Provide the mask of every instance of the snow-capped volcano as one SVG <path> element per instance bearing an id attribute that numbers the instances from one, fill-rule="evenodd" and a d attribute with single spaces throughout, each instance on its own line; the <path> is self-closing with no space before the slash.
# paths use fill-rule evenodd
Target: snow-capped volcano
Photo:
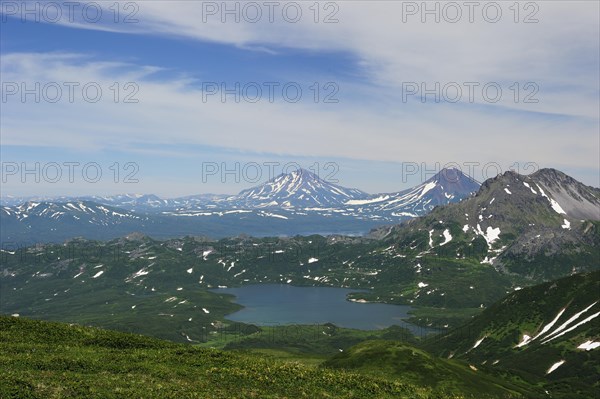
<path id="1" fill-rule="evenodd" d="M 240 192 L 236 199 L 239 204 L 249 207 L 277 207 L 296 208 L 319 207 L 338 207 L 351 200 L 365 198 L 369 195 L 357 189 L 345 188 L 325 181 L 315 174 L 304 169 L 299 169 L 287 174 L 282 174 L 265 183 Z"/>
<path id="2" fill-rule="evenodd" d="M 423 183 L 409 189 L 394 193 L 374 195 L 364 199 L 347 201 L 346 205 L 357 206 L 362 212 L 371 213 L 390 213 L 394 216 L 401 216 L 412 217 L 421 216 L 431 211 L 434 207 L 460 201 L 479 190 L 480 184 L 457 169 L 442 169 L 439 173 Z"/>

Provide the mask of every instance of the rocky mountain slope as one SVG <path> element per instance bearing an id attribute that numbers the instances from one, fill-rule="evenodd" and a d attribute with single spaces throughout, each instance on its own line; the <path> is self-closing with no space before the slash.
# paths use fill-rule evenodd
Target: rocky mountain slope
<path id="1" fill-rule="evenodd" d="M 412 238 L 417 240 L 423 251 L 436 253 L 441 252 L 453 252 L 459 256 L 472 256 L 504 273 L 515 273 L 533 278 L 554 278 L 574 272 L 590 270 L 592 258 L 599 254 L 600 190 L 582 184 L 558 171 L 551 169 L 544 169 L 526 177 L 509 171 L 485 182 L 475 196 L 458 203 L 436 209 L 426 216 L 397 226 L 377 229 L 371 234 L 392 243 L 404 243 Z"/>

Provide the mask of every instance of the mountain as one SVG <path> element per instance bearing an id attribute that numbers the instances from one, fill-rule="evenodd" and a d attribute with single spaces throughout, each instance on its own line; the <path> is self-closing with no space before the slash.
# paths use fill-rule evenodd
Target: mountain
<path id="1" fill-rule="evenodd" d="M 204 194 L 165 199 L 152 194 L 126 194 L 110 196 L 50 197 L 20 197 L 2 196 L 1 201 L 3 206 L 14 206 L 27 202 L 54 202 L 87 201 L 122 208 L 132 212 L 155 213 L 165 212 L 181 214 L 192 211 L 271 208 L 278 209 L 302 209 L 310 212 L 329 211 L 344 212 L 353 212 L 357 215 L 385 218 L 395 222 L 424 214 L 437 206 L 459 201 L 476 192 L 480 184 L 457 169 L 443 169 L 434 176 L 421 184 L 402 191 L 391 193 L 369 194 L 357 189 L 349 188 L 330 183 L 311 172 L 304 169 L 299 169 L 292 172 L 280 175 L 262 184 L 242 191 L 238 195 Z"/>
<path id="2" fill-rule="evenodd" d="M 88 198 L 89 200 L 100 203 L 104 203 L 130 210 L 136 210 L 157 208 L 161 208 L 167 206 L 170 204 L 168 200 L 164 200 L 155 195 L 143 195 L 128 194 L 124 195 L 120 195 L 105 197 L 93 196 Z M 88 199 L 84 197 L 83 199 Z"/>
<path id="3" fill-rule="evenodd" d="M 12 217 L 16 220 L 21 221 L 31 218 L 39 218 L 44 217 L 56 220 L 80 220 L 97 224 L 104 225 L 116 224 L 117 220 L 140 219 L 140 217 L 130 213 L 124 212 L 118 208 L 107 207 L 93 202 L 83 201 L 68 202 L 64 203 L 36 202 L 31 201 L 14 207 L 3 207 L 2 210 L 5 214 Z"/>
<path id="4" fill-rule="evenodd" d="M 155 213 L 168 210 L 203 209 L 209 204 L 219 201 L 230 196 L 225 195 L 205 194 L 166 199 L 161 198 L 153 194 L 124 194 L 126 195 L 104 196 L 106 197 L 98 196 L 80 197 L 76 200 L 87 200 L 123 208 L 133 212 L 148 213 Z"/>
<path id="5" fill-rule="evenodd" d="M 444 170 L 426 182 L 414 188 L 397 193 L 373 196 L 356 189 L 351 189 L 329 183 L 307 170 L 299 170 L 278 176 L 263 184 L 243 191 L 236 196 L 207 194 L 168 199 L 162 199 L 154 195 L 142 195 L 132 194 L 102 197 L 98 196 L 71 198 L 61 197 L 59 201 L 47 200 L 32 200 L 16 205 L 3 206 L 0 215 L 4 228 L 0 234 L 3 240 L 33 240 L 56 241 L 78 236 L 94 239 L 114 238 L 136 231 L 162 238 L 189 235 L 230 236 L 244 233 L 259 236 L 309 234 L 364 234 L 378 225 L 397 222 L 429 212 L 434 206 L 455 202 L 467 196 L 476 189 L 477 183 L 456 170 Z M 78 213 L 82 204 L 89 212 L 89 218 Z M 8 198 L 7 203 L 15 202 L 16 198 Z M 40 212 L 47 208 L 55 211 Z"/>
<path id="6" fill-rule="evenodd" d="M 600 305 L 599 301 L 600 285 L 600 271 L 578 274 L 532 287 L 524 288 L 509 295 L 477 316 L 467 324 L 426 342 L 425 347 L 433 352 L 449 358 L 464 360 L 484 368 L 510 371 L 527 380 L 537 380 L 553 398 L 590 398 L 595 396 L 600 388 L 600 383 L 597 377 L 600 373 Z"/>
<path id="7" fill-rule="evenodd" d="M 168 238 L 190 236 L 208 236 L 219 238 L 251 233 L 257 237 L 272 236 L 289 236 L 301 234 L 338 234 L 361 235 L 377 225 L 377 221 L 360 218 L 347 213 L 341 214 L 331 211 L 312 213 L 283 209 L 266 208 L 262 209 L 220 209 L 192 210 L 178 209 L 173 211 L 153 212 L 137 212 L 93 202 L 72 200 L 67 202 L 28 202 L 15 206 L 0 206 L 0 241 L 23 244 L 36 242 L 59 242 L 76 237 L 100 240 L 113 239 L 134 232 L 139 232 L 157 238 Z"/>
<path id="8" fill-rule="evenodd" d="M 434 176 L 423 183 L 412 188 L 395 193 L 387 194 L 380 194 L 363 199 L 346 201 L 346 205 L 354 205 L 359 213 L 386 214 L 404 219 L 425 215 L 437 206 L 445 205 L 463 200 L 479 190 L 480 184 L 456 168 L 443 169 Z"/>
<path id="9" fill-rule="evenodd" d="M 371 232 L 375 236 L 384 237 L 389 242 L 403 242 L 419 234 L 422 251 L 435 252 L 440 249 L 444 251 L 471 255 L 479 259 L 482 264 L 488 264 L 505 273 L 515 273 L 532 278 L 552 279 L 579 271 L 590 270 L 592 258 L 599 254 L 600 189 L 587 186 L 558 171 L 551 169 L 543 169 L 526 177 L 510 171 L 484 182 L 475 196 L 459 203 L 434 209 L 429 215 L 389 228 L 381 228 Z"/>
<path id="10" fill-rule="evenodd" d="M 4 206 L 0 208 L 0 220 L 2 224 L 2 230 L 1 235 L 3 243 L 20 241 L 21 246 L 26 242 L 33 242 L 38 240 L 51 241 L 62 240 L 76 236 L 89 235 L 95 237 L 110 237 L 110 231 L 118 232 L 122 234 L 132 231 L 151 222 L 147 216 L 126 211 L 122 209 L 87 201 L 73 201 L 61 203 L 30 201 L 19 205 L 11 207 Z"/>
<path id="11" fill-rule="evenodd" d="M 103 205 L 107 205 L 124 209 L 131 212 L 150 213 L 154 213 L 166 210 L 171 210 L 179 208 L 184 209 L 191 209 L 202 208 L 207 204 L 215 202 L 231 196 L 228 195 L 204 194 L 165 199 L 153 194 L 120 194 L 118 195 L 100 196 L 96 195 L 88 196 L 60 196 L 56 197 L 44 196 L 18 197 L 6 196 L 1 196 L 0 201 L 1 205 L 9 207 L 20 205 L 27 202 L 51 202 L 55 203 L 76 202 L 94 202 Z"/>
<path id="12" fill-rule="evenodd" d="M 563 212 L 571 218 L 591 220 L 600 220 L 600 189 L 584 185 L 571 177 L 555 169 L 541 169 L 531 175 L 531 180 L 548 193 L 548 197 L 554 199 L 559 205 Z M 543 192 L 539 193 L 544 196 Z"/>
<path id="13" fill-rule="evenodd" d="M 249 208 L 277 207 L 292 208 L 328 207 L 336 207 L 342 205 L 350 200 L 364 198 L 368 195 L 360 190 L 342 187 L 328 182 L 320 178 L 315 174 L 304 169 L 299 169 L 287 174 L 282 174 L 261 185 L 242 191 L 235 197 L 234 201 L 241 206 Z"/>
<path id="14" fill-rule="evenodd" d="M 293 172 L 281 175 L 261 185 L 242 191 L 236 196 L 225 197 L 201 204 L 200 210 L 229 209 L 284 209 L 293 213 L 320 215 L 329 217 L 335 214 L 345 216 L 376 221 L 396 223 L 428 213 L 436 206 L 457 202 L 475 193 L 479 189 L 480 184 L 457 169 L 444 169 L 428 180 L 412 188 L 394 193 L 368 194 L 357 189 L 347 188 L 327 182 L 310 171 L 300 169 Z M 169 214 L 190 214 L 191 206 Z"/>

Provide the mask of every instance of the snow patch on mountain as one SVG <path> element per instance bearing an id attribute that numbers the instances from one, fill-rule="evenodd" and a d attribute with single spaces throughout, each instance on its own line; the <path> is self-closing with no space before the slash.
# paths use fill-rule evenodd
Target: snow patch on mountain
<path id="1" fill-rule="evenodd" d="M 566 332 L 573 329 L 565 330 L 570 324 L 578 319 L 581 315 L 585 313 L 599 302 L 594 302 L 583 310 L 577 313 L 570 318 L 556 329 L 545 337 L 543 343 L 548 342 L 562 335 Z M 581 324 L 577 324 L 576 327 L 579 325 Z M 586 320 L 586 322 L 588 321 L 590 320 Z"/>
<path id="2" fill-rule="evenodd" d="M 442 246 L 450 242 L 452 239 L 453 238 L 449 231 L 449 229 L 445 229 L 443 233 L 443 235 L 445 239 L 446 240 L 439 245 Z"/>
<path id="3" fill-rule="evenodd" d="M 600 342 L 596 342 L 589 340 L 581 344 L 576 348 L 581 349 L 588 351 L 595 349 L 599 347 L 600 347 Z"/>
<path id="4" fill-rule="evenodd" d="M 546 374 L 549 374 L 556 370 L 559 367 L 565 363 L 565 360 L 561 360 L 561 361 L 555 363 L 547 370 Z"/>
<path id="5" fill-rule="evenodd" d="M 360 200 L 350 200 L 345 203 L 347 205 L 363 205 L 376 203 L 388 200 L 390 198 L 389 195 L 382 195 L 375 198 Z"/>
<path id="6" fill-rule="evenodd" d="M 532 193 L 536 195 L 538 194 L 527 182 L 523 182 L 523 183 L 525 186 L 526 187 L 530 189 Z"/>
<path id="7" fill-rule="evenodd" d="M 562 309 L 561 309 L 553 320 L 549 323 L 545 325 L 542 329 L 532 340 L 535 340 L 546 333 L 555 325 L 567 308 L 566 307 Z"/>
<path id="8" fill-rule="evenodd" d="M 544 344 L 549 342 L 576 329 L 577 328 L 582 325 L 592 320 L 600 315 L 600 311 L 590 316 L 573 326 L 564 331 L 557 335 L 549 339 L 548 338 L 545 342 L 541 342 Z"/>
<path id="9" fill-rule="evenodd" d="M 475 349 L 484 341 L 487 336 L 485 336 L 483 337 L 477 341 L 475 343 L 471 349 Z"/>
<path id="10" fill-rule="evenodd" d="M 486 241 L 490 247 L 496 239 L 498 239 L 501 232 L 499 227 L 497 228 L 493 228 L 489 225 L 484 233 L 479 224 L 477 224 L 477 233 L 483 237 Z"/>
<path id="11" fill-rule="evenodd" d="M 522 347 L 526 345 L 530 342 L 531 342 L 531 338 L 529 335 L 525 334 L 524 334 L 520 343 L 515 346 L 518 348 Z"/>

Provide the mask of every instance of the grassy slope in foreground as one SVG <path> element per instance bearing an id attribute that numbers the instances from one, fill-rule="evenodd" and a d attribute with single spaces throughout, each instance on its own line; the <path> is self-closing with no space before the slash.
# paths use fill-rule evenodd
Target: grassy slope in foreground
<path id="1" fill-rule="evenodd" d="M 446 392 L 448 396 L 458 393 L 472 395 L 479 398 L 488 395 L 494 395 L 498 397 L 536 397 L 543 394 L 535 391 L 528 385 L 515 380 L 511 381 L 505 376 L 491 376 L 460 362 L 435 357 L 424 351 L 397 341 L 374 340 L 361 343 L 343 352 L 336 355 L 322 364 L 327 368 L 353 370 L 379 377 L 391 379 L 402 379 L 416 385 L 434 388 L 440 391 Z"/>
<path id="2" fill-rule="evenodd" d="M 465 398 L 470 396 L 449 395 L 426 388 L 415 387 L 400 381 L 392 381 L 348 372 L 308 367 L 296 363 L 269 361 L 257 356 L 243 355 L 173 343 L 142 336 L 86 327 L 0 316 L 0 398 L 78 398 L 82 397 L 105 398 L 131 397 L 146 398 L 335 398 L 415 398 Z"/>

